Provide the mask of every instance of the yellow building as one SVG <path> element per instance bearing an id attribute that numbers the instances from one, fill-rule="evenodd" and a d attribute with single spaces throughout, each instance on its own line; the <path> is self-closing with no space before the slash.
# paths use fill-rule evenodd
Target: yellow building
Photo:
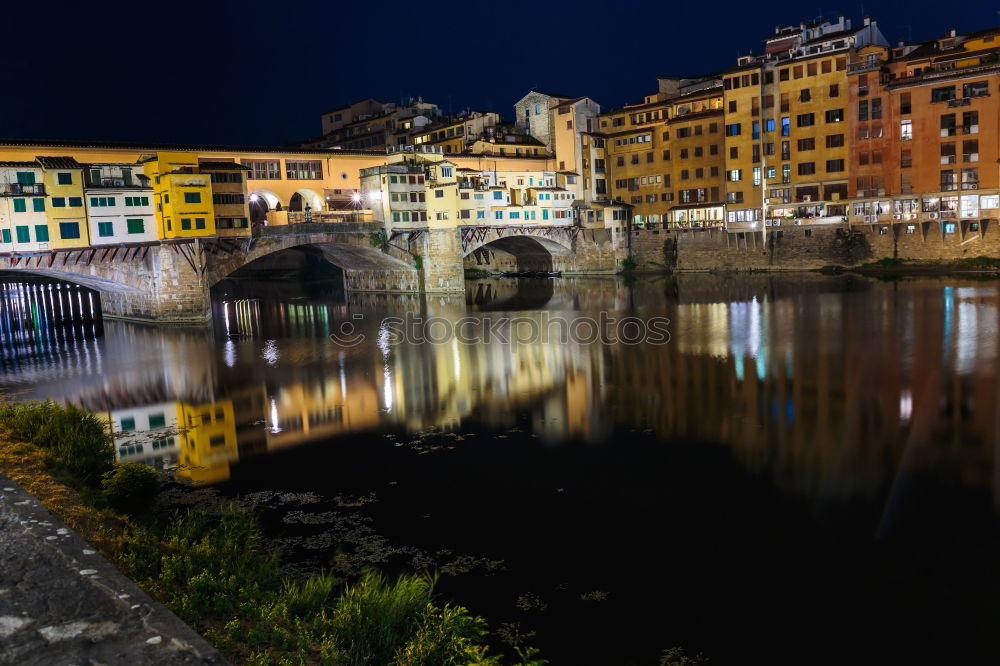
<path id="1" fill-rule="evenodd" d="M 145 174 L 152 180 L 155 206 L 159 228 L 158 238 L 167 239 L 212 236 L 216 235 L 216 228 L 210 177 L 209 173 L 201 173 L 197 153 L 158 152 L 143 161 Z"/>
<path id="2" fill-rule="evenodd" d="M 440 147 L 443 153 L 465 153 L 465 121 L 460 121 L 443 124 L 427 130 L 414 134 L 412 141 L 413 145 L 431 145 Z"/>
<path id="3" fill-rule="evenodd" d="M 179 417 L 179 474 L 197 483 L 214 483 L 226 480 L 230 477 L 230 465 L 239 459 L 233 403 L 230 399 L 202 404 L 192 404 L 178 403 Z"/>
<path id="4" fill-rule="evenodd" d="M 668 218 L 667 210 L 673 205 L 668 122 L 670 103 L 653 95 L 653 101 L 626 106 L 601 115 L 599 122 L 602 133 L 601 139 L 585 136 L 583 144 L 590 154 L 589 158 L 584 158 L 584 188 L 588 190 L 598 177 L 604 183 L 604 174 L 610 170 L 611 187 L 603 186 L 604 190 L 610 189 L 610 198 L 631 206 L 633 222 L 640 226 L 660 224 Z M 604 150 L 594 145 L 599 142 Z M 603 153 L 607 157 L 597 157 Z"/>
<path id="5" fill-rule="evenodd" d="M 219 236 L 237 237 L 250 235 L 250 217 L 246 175 L 250 168 L 232 161 L 199 161 L 200 172 L 209 174 L 211 182 L 211 194 L 217 232 Z"/>
<path id="6" fill-rule="evenodd" d="M 660 79 L 661 91 L 670 94 L 669 152 L 666 156 L 672 167 L 670 185 L 675 192 L 674 203 L 668 213 L 670 226 L 689 227 L 704 227 L 722 225 L 724 216 L 725 181 L 724 177 L 725 159 L 723 152 L 725 141 L 722 80 L 713 76 L 694 79 Z"/>
<path id="7" fill-rule="evenodd" d="M 83 247 L 90 246 L 90 237 L 84 203 L 84 183 L 82 167 L 73 157 L 41 157 L 36 158 L 42 170 L 44 187 L 48 198 L 48 207 L 49 247 L 53 249 Z"/>

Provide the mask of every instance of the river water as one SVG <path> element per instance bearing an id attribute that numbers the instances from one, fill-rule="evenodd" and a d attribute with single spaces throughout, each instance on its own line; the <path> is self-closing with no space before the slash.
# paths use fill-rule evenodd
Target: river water
<path id="1" fill-rule="evenodd" d="M 703 275 L 640 279 L 506 279 L 469 281 L 466 296 L 346 295 L 332 285 L 228 280 L 216 288 L 214 325 L 203 329 L 155 327 L 101 319 L 97 296 L 76 287 L 12 278 L 0 285 L 0 388 L 7 397 L 56 399 L 89 407 L 115 423 L 119 458 L 156 464 L 195 486 L 182 501 L 211 503 L 242 497 L 259 503 L 272 541 L 285 549 L 291 571 L 330 569 L 347 577 L 372 564 L 388 571 L 437 569 L 441 594 L 485 616 L 502 637 L 497 646 L 510 655 L 510 641 L 537 645 L 554 664 L 652 664 L 672 645 L 703 652 L 716 664 L 996 663 L 1000 652 L 1000 574 L 997 356 L 1000 282 L 934 278 L 893 281 L 804 274 L 726 277 Z"/>

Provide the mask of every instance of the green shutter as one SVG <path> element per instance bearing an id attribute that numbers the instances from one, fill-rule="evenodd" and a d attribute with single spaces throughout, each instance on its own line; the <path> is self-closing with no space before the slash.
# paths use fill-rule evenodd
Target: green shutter
<path id="1" fill-rule="evenodd" d="M 17 226 L 16 229 L 17 243 L 30 243 L 30 231 L 28 226 L 24 225 L 22 226 Z"/>
<path id="2" fill-rule="evenodd" d="M 68 202 L 70 207 L 82 207 L 83 201 L 81 197 L 69 197 Z"/>
<path id="3" fill-rule="evenodd" d="M 149 206 L 149 201 L 148 197 L 144 196 L 140 198 L 141 200 L 141 205 L 144 206 Z"/>
<path id="4" fill-rule="evenodd" d="M 48 229 L 47 225 L 35 225 L 35 230 L 36 242 L 49 242 L 49 236 Z"/>
<path id="5" fill-rule="evenodd" d="M 144 220 L 140 219 L 127 219 L 127 232 L 130 234 L 140 234 L 144 232 Z"/>
<path id="6" fill-rule="evenodd" d="M 106 205 L 110 207 L 114 207 L 116 205 L 116 201 L 114 197 L 107 197 L 107 203 Z"/>
<path id="7" fill-rule="evenodd" d="M 90 200 L 90 206 L 93 207 L 99 207 L 99 199 L 96 197 L 91 197 Z"/>
<path id="8" fill-rule="evenodd" d="M 52 201 L 52 207 L 65 207 L 66 203 L 65 202 L 65 198 L 61 197 L 53 197 L 51 201 Z"/>
<path id="9" fill-rule="evenodd" d="M 45 200 L 42 198 L 32 198 L 33 212 L 45 212 Z"/>
<path id="10" fill-rule="evenodd" d="M 196 229 L 205 229 L 206 227 L 205 218 L 195 218 L 195 225 Z"/>
<path id="11" fill-rule="evenodd" d="M 101 171 L 100 169 L 91 169 L 90 172 L 91 183 L 94 185 L 99 186 L 102 184 Z"/>
<path id="12" fill-rule="evenodd" d="M 80 235 L 79 224 L 75 222 L 65 222 L 59 224 L 60 230 L 60 237 L 63 239 L 79 239 Z"/>
<path id="13" fill-rule="evenodd" d="M 14 198 L 14 212 L 22 213 L 26 212 L 26 199 L 20 198 Z"/>
<path id="14" fill-rule="evenodd" d="M 18 183 L 22 185 L 35 185 L 35 174 L 32 172 L 17 172 L 16 175 Z"/>
<path id="15" fill-rule="evenodd" d="M 201 197 L 199 192 L 184 192 L 184 199 L 185 203 L 201 203 Z"/>
<path id="16" fill-rule="evenodd" d="M 57 180 L 58 184 L 63 185 L 72 185 L 72 174 L 67 172 L 61 172 L 57 174 Z"/>
<path id="17" fill-rule="evenodd" d="M 11 234 L 9 229 L 0 230 L 0 239 L 4 243 L 11 243 Z"/>
<path id="18" fill-rule="evenodd" d="M 181 226 L 182 230 L 190 230 L 191 228 L 191 220 L 188 218 L 182 218 L 181 221 Z"/>
<path id="19" fill-rule="evenodd" d="M 113 222 L 108 221 L 98 222 L 98 233 L 99 237 L 110 237 L 114 235 Z"/>

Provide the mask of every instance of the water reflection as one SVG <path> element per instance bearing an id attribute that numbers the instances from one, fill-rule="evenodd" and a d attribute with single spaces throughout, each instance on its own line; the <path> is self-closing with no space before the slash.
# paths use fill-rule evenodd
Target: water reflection
<path id="1" fill-rule="evenodd" d="M 508 428 L 527 412 L 535 436 L 552 446 L 574 439 L 608 443 L 611 432 L 648 428 L 663 438 L 684 437 L 725 444 L 750 471 L 767 476 L 787 492 L 820 498 L 872 497 L 904 474 L 922 472 L 962 484 L 988 488 L 1000 499 L 1000 470 L 995 452 L 999 414 L 996 382 L 999 288 L 993 283 L 930 280 L 884 283 L 859 278 L 811 276 L 787 277 L 686 276 L 626 283 L 612 279 L 471 281 L 466 297 L 352 294 L 328 298 L 290 286 L 226 283 L 218 296 L 214 331 L 145 327 L 117 321 L 102 323 L 87 291 L 48 284 L 4 283 L 0 304 L 3 386 L 7 393 L 74 402 L 104 414 L 114 426 L 119 457 L 172 468 L 193 481 L 213 483 L 228 478 L 235 463 L 244 458 L 361 431 L 460 431 L 470 422 Z M 466 345 L 451 337 L 434 344 L 389 344 L 384 319 L 408 312 L 452 322 L 467 315 L 484 316 L 513 309 L 530 318 L 553 312 L 596 316 L 598 312 L 670 318 L 671 342 L 663 346 L 634 346 L 552 340 Z M 347 322 L 366 337 L 360 345 L 344 348 L 328 338 Z"/>

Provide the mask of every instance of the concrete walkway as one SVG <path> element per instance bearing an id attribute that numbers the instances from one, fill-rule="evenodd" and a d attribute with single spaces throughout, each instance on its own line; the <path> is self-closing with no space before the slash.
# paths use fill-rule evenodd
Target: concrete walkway
<path id="1" fill-rule="evenodd" d="M 7 476 L 0 472 L 0 665 L 28 666 L 149 664 L 153 665 L 226 664 L 216 650 L 175 615 L 147 595 Z"/>

